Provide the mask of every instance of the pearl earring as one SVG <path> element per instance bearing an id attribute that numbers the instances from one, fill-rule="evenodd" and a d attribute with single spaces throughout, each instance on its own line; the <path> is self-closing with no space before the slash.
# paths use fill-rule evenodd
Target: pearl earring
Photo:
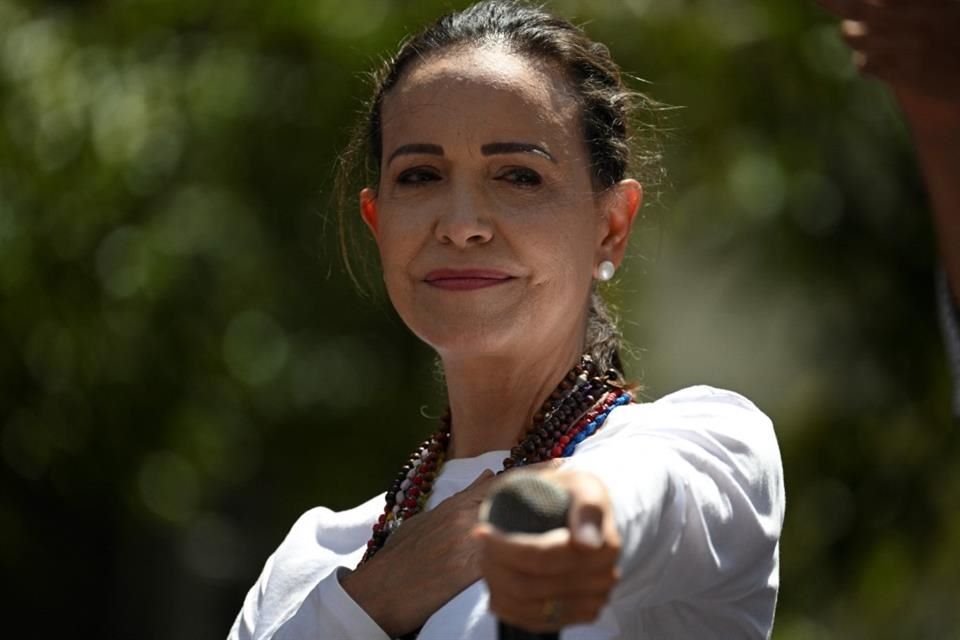
<path id="1" fill-rule="evenodd" d="M 615 273 L 616 269 L 615 265 L 610 260 L 605 260 L 600 263 L 597 268 L 597 279 L 603 283 L 612 279 Z"/>

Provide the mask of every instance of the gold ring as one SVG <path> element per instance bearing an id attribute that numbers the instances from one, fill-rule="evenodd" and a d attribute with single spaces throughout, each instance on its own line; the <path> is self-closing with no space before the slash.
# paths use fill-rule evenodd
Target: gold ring
<path id="1" fill-rule="evenodd" d="M 542 615 L 546 623 L 552 625 L 556 625 L 560 623 L 561 606 L 557 600 L 552 598 L 544 601 L 542 609 Z"/>

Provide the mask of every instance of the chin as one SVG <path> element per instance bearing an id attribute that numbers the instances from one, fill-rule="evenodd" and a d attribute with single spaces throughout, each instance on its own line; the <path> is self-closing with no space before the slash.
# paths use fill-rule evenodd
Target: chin
<path id="1" fill-rule="evenodd" d="M 515 353 L 531 343 L 530 336 L 520 329 L 517 322 L 505 320 L 503 316 L 495 318 L 474 318 L 467 320 L 461 317 L 449 322 L 442 322 L 440 316 L 435 316 L 427 321 L 421 322 L 406 323 L 416 336 L 433 349 L 443 358 L 454 358 L 487 357 Z"/>

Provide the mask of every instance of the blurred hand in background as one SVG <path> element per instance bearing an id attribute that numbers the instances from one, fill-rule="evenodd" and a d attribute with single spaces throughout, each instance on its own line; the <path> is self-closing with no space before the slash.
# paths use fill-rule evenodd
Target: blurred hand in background
<path id="1" fill-rule="evenodd" d="M 960 300 L 960 180 L 960 96 L 960 3 L 955 0 L 818 0 L 821 6 L 843 19 L 841 29 L 844 39 L 852 49 L 855 63 L 862 73 L 878 78 L 892 89 L 912 132 L 919 160 L 929 192 L 941 258 L 955 303 Z"/>

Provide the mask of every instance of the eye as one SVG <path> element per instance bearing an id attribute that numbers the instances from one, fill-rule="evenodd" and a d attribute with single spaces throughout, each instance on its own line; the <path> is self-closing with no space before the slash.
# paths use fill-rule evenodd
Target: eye
<path id="1" fill-rule="evenodd" d="M 397 176 L 396 180 L 397 184 L 417 186 L 426 183 L 441 180 L 437 171 L 428 167 L 414 167 L 403 171 Z"/>
<path id="2" fill-rule="evenodd" d="M 543 181 L 539 173 L 531 169 L 523 167 L 510 167 L 498 173 L 495 179 L 505 181 L 523 187 L 535 187 L 540 185 Z"/>

